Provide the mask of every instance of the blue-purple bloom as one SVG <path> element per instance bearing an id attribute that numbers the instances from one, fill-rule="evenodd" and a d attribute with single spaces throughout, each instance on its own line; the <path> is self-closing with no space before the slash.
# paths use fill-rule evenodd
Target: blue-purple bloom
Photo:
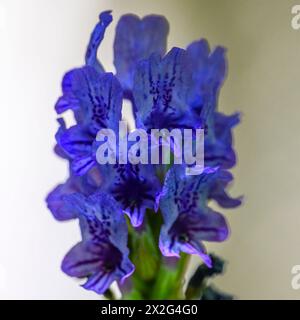
<path id="1" fill-rule="evenodd" d="M 103 174 L 103 184 L 102 189 L 110 193 L 119 203 L 124 212 L 130 217 L 131 222 L 134 227 L 138 227 L 142 224 L 146 209 L 150 209 L 157 211 L 158 200 L 161 187 L 160 180 L 156 177 L 154 167 L 151 165 L 147 165 L 117 164 L 115 165 L 107 165 L 105 168 L 105 174 Z"/>
<path id="2" fill-rule="evenodd" d="M 129 251 L 126 245 L 127 241 L 127 228 L 125 218 L 120 207 L 110 195 L 102 193 L 97 193 L 85 198 L 82 194 L 75 193 L 66 197 L 66 201 L 74 208 L 79 218 L 82 237 L 82 241 L 75 245 L 66 255 L 62 263 L 62 268 L 64 272 L 71 276 L 80 278 L 87 277 L 87 281 L 82 287 L 94 291 L 100 294 L 105 292 L 114 280 L 123 281 L 134 272 L 134 267 L 128 257 Z"/>
<path id="3" fill-rule="evenodd" d="M 194 87 L 190 65 L 186 51 L 178 48 L 174 48 L 163 58 L 158 54 L 152 54 L 149 59 L 144 60 L 139 63 L 136 71 L 133 92 L 137 116 L 137 125 L 149 129 L 155 128 L 171 130 L 175 128 L 183 129 L 186 128 L 200 128 L 201 124 L 191 105 L 194 92 Z"/>
<path id="4" fill-rule="evenodd" d="M 144 227 L 146 209 L 150 218 L 161 213 L 163 220 L 158 244 L 163 255 L 180 257 L 180 252 L 198 255 L 210 267 L 211 261 L 205 250 L 203 241 L 224 241 L 230 233 L 225 217 L 208 206 L 208 200 L 216 201 L 221 208 L 234 208 L 241 204 L 241 198 L 231 198 L 226 189 L 234 178 L 228 170 L 235 165 L 236 159 L 232 138 L 232 130 L 239 122 L 239 114 L 225 115 L 217 110 L 219 90 L 226 76 L 227 66 L 225 48 L 218 47 L 211 51 L 206 40 L 195 41 L 185 49 L 173 48 L 166 54 L 169 25 L 164 17 L 156 15 L 147 16 L 141 19 L 134 15 L 123 15 L 118 22 L 114 44 L 114 62 L 117 74 L 107 73 L 97 57 L 97 51 L 112 20 L 110 10 L 100 14 L 98 23 L 93 30 L 86 52 L 85 65 L 67 72 L 62 81 L 62 95 L 56 103 L 55 110 L 60 115 L 70 109 L 74 114 L 76 124 L 68 128 L 63 119 L 59 117 L 59 128 L 56 135 L 55 153 L 69 162 L 70 175 L 66 182 L 57 186 L 47 197 L 47 204 L 56 220 L 79 219 L 82 240 L 69 251 L 62 263 L 63 271 L 73 277 L 88 278 L 83 286 L 100 294 L 105 292 L 113 281 L 122 281 L 133 273 L 134 267 L 129 259 L 128 236 L 125 214 L 129 216 L 132 227 Z M 136 127 L 146 129 L 205 129 L 205 171 L 199 176 L 185 176 L 185 165 L 171 165 L 165 177 L 160 165 L 142 164 L 112 164 L 100 165 L 96 159 L 97 134 L 100 129 L 111 129 L 117 133 L 124 100 L 129 100 L 132 104 Z"/>
<path id="5" fill-rule="evenodd" d="M 122 16 L 119 21 L 116 30 L 116 34 L 114 44 L 114 62 L 117 72 L 117 76 L 121 83 L 128 97 L 131 97 L 131 92 L 133 85 L 135 69 L 140 60 L 148 59 L 150 54 L 154 52 L 162 56 L 166 53 L 167 41 L 167 37 L 169 30 L 169 25 L 167 20 L 163 17 L 154 15 L 146 16 L 142 19 L 135 15 L 128 14 Z"/>
<path id="6" fill-rule="evenodd" d="M 181 251 L 191 254 L 198 254 L 209 267 L 211 265 L 211 261 L 204 248 L 202 241 L 224 241 L 228 236 L 229 232 L 225 218 L 219 213 L 214 211 L 206 205 L 214 185 L 217 182 L 218 176 L 223 173 L 217 169 L 206 168 L 201 175 L 193 176 L 186 176 L 183 166 L 174 165 L 169 171 L 166 177 L 164 186 L 160 200 L 160 207 L 164 220 L 164 224 L 162 227 L 160 237 L 160 248 L 163 254 L 167 256 L 175 256 L 179 257 Z"/>
<path id="7" fill-rule="evenodd" d="M 56 136 L 57 142 L 60 147 L 71 160 L 73 173 L 77 175 L 82 175 L 95 165 L 96 160 L 92 150 L 92 146 L 98 131 L 103 128 L 109 128 L 117 131 L 120 118 L 121 120 L 122 94 L 122 89 L 117 79 L 110 73 L 98 73 L 94 68 L 86 66 L 82 68 L 72 70 L 65 75 L 62 83 L 63 95 L 58 101 L 56 105 L 56 110 L 59 114 L 69 109 L 73 110 L 76 118 L 77 124 L 67 129 L 60 129 L 60 133 Z"/>

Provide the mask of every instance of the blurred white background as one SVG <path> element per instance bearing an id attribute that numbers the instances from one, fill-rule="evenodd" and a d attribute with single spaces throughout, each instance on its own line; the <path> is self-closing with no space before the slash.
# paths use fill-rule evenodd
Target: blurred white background
<path id="1" fill-rule="evenodd" d="M 76 222 L 57 223 L 45 207 L 44 199 L 48 191 L 65 178 L 67 173 L 66 164 L 57 158 L 52 151 L 57 124 L 53 106 L 60 93 L 60 83 L 64 72 L 82 64 L 88 38 L 101 10 L 113 9 L 114 22 L 109 28 L 100 50 L 101 60 L 108 70 L 114 70 L 112 64 L 112 47 L 115 25 L 120 15 L 130 12 L 142 15 L 153 13 L 163 14 L 168 18 L 171 28 L 168 47 L 177 46 L 184 47 L 190 42 L 201 37 L 207 38 L 212 45 L 221 44 L 228 48 L 229 66 L 229 75 L 221 94 L 220 110 L 228 113 L 239 110 L 243 112 L 243 122 L 235 131 L 235 139 L 240 163 L 234 171 L 236 178 L 232 193 L 236 195 L 245 194 L 245 203 L 243 207 L 227 214 L 231 224 L 232 236 L 228 242 L 209 248 L 219 253 L 229 262 L 226 274 L 215 280 L 219 287 L 243 299 L 300 299 L 300 292 L 291 288 L 291 270 L 293 265 L 300 264 L 300 209 L 299 200 L 300 172 L 298 166 L 300 162 L 300 92 L 299 88 L 300 68 L 300 32 L 291 28 L 291 7 L 298 1 L 280 0 L 191 0 L 179 1 L 171 0 L 151 1 L 113 0 L 109 1 L 93 0 L 0 0 L 0 53 L 1 155 L 0 162 L 1 174 L 0 197 L 1 211 L 0 234 L 0 299 L 99 299 L 96 294 L 84 290 L 72 279 L 64 275 L 60 270 L 61 259 L 70 247 L 79 240 L 79 232 Z"/>

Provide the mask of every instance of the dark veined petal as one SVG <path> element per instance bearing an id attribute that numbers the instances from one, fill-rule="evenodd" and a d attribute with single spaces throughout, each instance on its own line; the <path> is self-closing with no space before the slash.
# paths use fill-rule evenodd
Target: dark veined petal
<path id="1" fill-rule="evenodd" d="M 92 153 L 91 152 L 92 144 L 94 140 L 94 136 L 91 134 L 80 125 L 75 125 L 66 130 L 58 139 L 58 143 L 67 155 L 72 159 Z"/>
<path id="2" fill-rule="evenodd" d="M 111 11 L 104 11 L 99 16 L 99 21 L 95 27 L 91 35 L 89 43 L 87 49 L 85 57 L 86 66 L 90 67 L 95 70 L 96 73 L 104 73 L 104 70 L 101 64 L 97 58 L 97 52 L 100 45 L 104 37 L 105 30 L 111 22 L 112 18 Z M 69 109 L 74 110 L 76 116 L 81 116 L 76 111 L 80 108 L 80 104 L 76 96 L 74 96 L 73 91 L 71 80 L 69 76 L 72 73 L 68 72 L 64 77 L 62 83 L 63 92 L 63 96 L 59 98 L 55 106 L 56 111 L 59 115 Z"/>
<path id="3" fill-rule="evenodd" d="M 206 241 L 216 241 L 214 242 L 224 241 L 228 236 L 229 231 L 226 222 L 224 218 L 221 214 L 210 209 L 207 208 L 194 213 L 188 213 L 180 214 L 173 225 L 169 231 L 169 234 L 174 236 L 180 244 L 182 248 L 185 247 L 185 250 L 190 250 L 194 252 L 192 253 L 197 253 L 198 249 L 198 242 L 205 240 Z M 192 248 L 194 244 L 196 248 Z"/>
<path id="4" fill-rule="evenodd" d="M 96 162 L 92 155 L 88 155 L 86 156 L 78 157 L 72 160 L 71 166 L 72 172 L 76 175 L 81 176 L 85 175 L 88 171 L 94 168 L 95 168 Z"/>
<path id="5" fill-rule="evenodd" d="M 111 195 L 101 192 L 102 193 L 97 192 L 89 196 L 85 196 L 80 193 L 73 194 L 65 197 L 65 199 L 68 203 L 77 213 L 80 219 L 80 224 L 83 240 L 87 241 L 88 240 L 97 241 L 104 238 L 109 238 L 111 242 L 115 244 L 119 248 L 126 249 L 127 235 L 127 229 L 124 215 L 120 206 Z"/>
<path id="6" fill-rule="evenodd" d="M 85 289 L 92 290 L 100 294 L 105 292 L 109 287 L 114 280 L 118 281 L 122 283 L 127 278 L 134 272 L 134 266 L 131 262 L 128 257 L 128 253 L 123 253 L 111 243 L 102 243 L 99 249 L 100 256 L 101 266 L 98 270 L 98 272 L 89 277 L 87 282 L 83 286 Z"/>
<path id="7" fill-rule="evenodd" d="M 82 67 L 84 68 L 75 69 L 67 73 L 63 80 L 63 95 L 56 106 L 58 113 L 71 108 L 74 112 L 77 123 L 89 129 L 90 133 L 95 135 L 102 128 L 109 128 L 115 130 L 118 128 L 118 122 L 121 118 L 122 99 L 123 95 L 121 87 L 117 79 L 110 73 L 105 73 L 99 74 L 93 67 Z M 62 110 L 59 106 L 62 99 L 64 102 L 64 107 Z"/>
<path id="8" fill-rule="evenodd" d="M 204 168 L 203 173 L 199 175 L 186 175 L 185 166 L 183 165 L 173 165 L 166 175 L 163 188 L 160 197 L 160 208 L 165 209 L 167 215 L 172 212 L 192 212 L 193 210 L 197 210 L 198 206 L 205 205 L 211 185 L 216 179 L 218 175 L 218 168 L 212 168 L 208 167 Z M 168 216 L 166 221 L 169 221 Z"/>
<path id="9" fill-rule="evenodd" d="M 95 273 L 99 268 L 101 264 L 99 257 L 98 247 L 92 242 L 80 242 L 73 247 L 66 255 L 62 263 L 62 270 L 70 276 L 79 278 L 86 277 L 91 274 Z"/>
<path id="10" fill-rule="evenodd" d="M 173 48 L 162 60 L 159 55 L 153 55 L 147 60 L 140 62 L 136 71 L 133 92 L 137 115 L 137 126 L 149 129 L 160 129 L 164 128 L 170 130 L 174 128 L 199 128 L 200 124 L 195 115 L 189 106 L 193 87 L 191 72 L 191 67 L 185 50 L 177 48 Z"/>
<path id="11" fill-rule="evenodd" d="M 183 166 L 173 166 L 168 172 L 160 199 L 160 207 L 164 220 L 164 224 L 162 227 L 160 237 L 160 248 L 163 254 L 167 256 L 179 256 L 180 250 L 187 253 L 199 255 L 207 265 L 210 265 L 210 260 L 201 241 L 224 241 L 227 237 L 229 232 L 226 221 L 223 216 L 207 207 L 207 201 L 211 184 L 216 178 L 218 174 L 218 169 L 206 168 L 202 174 L 198 176 L 185 176 L 185 172 Z"/>
<path id="12" fill-rule="evenodd" d="M 128 258 L 127 254 L 125 255 L 110 242 L 104 240 L 101 242 L 83 241 L 74 246 L 66 255 L 62 263 L 62 270 L 70 276 L 79 278 L 86 277 L 88 278 L 86 282 L 83 286 L 85 289 L 92 290 L 99 294 L 104 293 L 109 287 L 114 280 L 121 281 L 125 278 L 131 275 L 134 270 L 134 267 Z"/>
<path id="13" fill-rule="evenodd" d="M 112 194 L 121 206 L 122 209 L 130 218 L 132 225 L 136 227 L 140 226 L 143 222 L 143 220 L 146 209 L 157 210 L 157 203 L 161 188 L 161 184 L 156 174 L 156 168 L 151 164 L 133 164 L 127 159 L 138 154 L 139 149 L 131 149 L 135 143 L 129 140 L 125 147 L 118 143 L 114 151 L 116 155 L 116 164 L 110 164 L 100 165 L 99 168 L 103 181 L 101 188 L 101 190 Z M 146 156 L 149 161 L 150 158 L 150 148 L 148 148 Z M 128 164 L 122 164 L 119 162 L 122 162 L 126 159 Z M 145 144 L 148 140 L 148 136 L 141 139 L 146 139 Z M 98 145 L 97 143 L 93 145 L 97 149 Z M 94 152 L 97 154 L 97 150 Z"/>
<path id="14" fill-rule="evenodd" d="M 151 165 L 141 165 L 143 164 L 135 165 L 128 164 L 126 165 L 117 164 L 104 167 L 106 175 L 102 189 L 106 190 L 113 195 L 120 205 L 123 211 L 130 217 L 132 225 L 136 227 L 140 226 L 143 222 L 144 216 L 146 209 L 157 210 L 157 203 L 159 194 L 161 190 L 161 186 L 158 178 L 156 177 L 154 167 Z"/>
<path id="15" fill-rule="evenodd" d="M 163 254 L 167 256 L 178 256 L 181 251 L 186 253 L 199 255 L 206 264 L 210 267 L 210 259 L 202 242 L 203 241 L 210 241 L 219 242 L 227 239 L 229 232 L 225 218 L 221 214 L 210 209 L 206 209 L 205 211 L 198 211 L 197 214 L 180 214 L 175 221 L 170 229 L 166 229 L 162 227 L 160 238 L 160 248 Z"/>
<path id="16" fill-rule="evenodd" d="M 99 61 L 98 62 L 97 56 L 97 52 L 100 45 L 104 37 L 105 31 L 109 24 L 111 23 L 112 19 L 111 11 L 104 11 L 106 12 L 102 12 L 99 16 L 99 21 L 97 25 L 95 27 L 91 35 L 91 36 L 87 49 L 85 59 L 86 65 L 93 67 L 99 72 L 104 72 L 104 69 Z"/>
<path id="17" fill-rule="evenodd" d="M 121 281 L 130 275 L 134 271 L 134 267 L 128 258 L 129 252 L 127 246 L 127 227 L 125 218 L 120 207 L 114 199 L 110 195 L 102 193 L 97 193 L 85 198 L 82 194 L 74 194 L 65 197 L 71 207 L 72 205 L 79 217 L 82 236 L 83 241 L 72 248 L 63 261 L 62 266 L 63 271 L 71 276 L 88 278 L 83 287 L 87 289 L 92 290 L 100 294 L 105 292 L 114 280 Z"/>
<path id="18" fill-rule="evenodd" d="M 114 46 L 114 63 L 116 67 L 117 75 L 123 87 L 127 90 L 131 90 L 133 85 L 133 77 L 136 66 L 139 61 L 147 58 L 153 53 L 157 53 L 162 56 L 166 53 L 167 37 L 169 30 L 169 26 L 167 21 L 163 16 L 153 15 L 145 16 L 142 20 L 137 16 L 130 14 L 121 17 L 117 25 Z"/>

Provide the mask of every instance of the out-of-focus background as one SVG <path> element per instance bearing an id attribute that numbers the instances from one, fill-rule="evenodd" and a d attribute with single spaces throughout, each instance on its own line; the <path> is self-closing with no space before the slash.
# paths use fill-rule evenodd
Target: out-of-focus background
<path id="1" fill-rule="evenodd" d="M 234 172 L 236 178 L 232 191 L 233 195 L 245 194 L 245 203 L 241 208 L 226 213 L 231 225 L 232 233 L 229 241 L 208 248 L 220 254 L 228 261 L 227 272 L 215 281 L 218 286 L 242 299 L 300 299 L 300 290 L 294 290 L 291 285 L 291 268 L 300 262 L 300 172 L 299 168 L 300 158 L 300 32 L 291 28 L 291 9 L 294 4 L 300 4 L 300 0 L 159 0 L 109 0 L 0 0 L 0 102 L 1 106 L 0 131 L 1 135 L 0 180 L 1 217 L 0 222 L 0 299 L 98 299 L 96 294 L 84 290 L 60 271 L 60 262 L 65 253 L 79 238 L 77 222 L 57 223 L 45 207 L 44 198 L 50 189 L 67 175 L 67 165 L 53 155 L 54 135 L 57 128 L 53 106 L 60 93 L 60 83 L 64 72 L 83 63 L 85 49 L 90 33 L 102 10 L 113 9 L 114 21 L 108 30 L 99 54 L 107 70 L 114 70 L 112 63 L 112 47 L 115 25 L 120 15 L 131 12 L 142 16 L 153 13 L 165 15 L 170 23 L 169 47 L 175 46 L 184 47 L 192 41 L 204 37 L 208 39 L 212 47 L 218 44 L 228 47 L 229 75 L 221 92 L 220 108 L 225 114 L 240 110 L 243 114 L 243 122 L 235 131 L 235 144 L 239 160 Z"/>

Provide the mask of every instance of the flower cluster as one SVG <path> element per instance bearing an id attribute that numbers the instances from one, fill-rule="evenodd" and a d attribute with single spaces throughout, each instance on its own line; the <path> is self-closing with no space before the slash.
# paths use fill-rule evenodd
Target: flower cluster
<path id="1" fill-rule="evenodd" d="M 232 144 L 232 128 L 239 123 L 239 114 L 227 116 L 217 111 L 218 94 L 226 74 L 225 48 L 218 47 L 211 51 L 206 40 L 195 41 L 185 49 L 173 48 L 166 54 L 166 48 L 169 25 L 163 16 L 150 15 L 141 19 L 134 15 L 123 15 L 118 22 L 114 44 L 114 60 L 116 75 L 106 72 L 97 57 L 98 48 L 112 19 L 111 13 L 107 11 L 100 14 L 98 23 L 92 33 L 87 49 L 84 66 L 70 71 L 64 76 L 62 83 L 62 95 L 54 107 L 59 115 L 72 109 L 76 121 L 75 125 L 67 128 L 63 118 L 59 118 L 59 128 L 57 132 L 55 152 L 70 163 L 70 173 L 67 181 L 57 186 L 47 197 L 47 204 L 56 220 L 79 219 L 82 240 L 67 253 L 62 264 L 63 271 L 72 277 L 87 278 L 84 288 L 103 294 L 114 281 L 122 282 L 134 272 L 134 265 L 129 259 L 127 215 L 132 226 L 139 229 L 144 227 L 146 210 L 148 219 L 155 215 L 161 215 L 163 219 L 159 239 L 159 247 L 162 255 L 180 257 L 181 252 L 199 255 L 207 266 L 211 266 L 212 262 L 203 245 L 203 241 L 223 241 L 228 237 L 229 231 L 225 218 L 207 205 L 210 200 L 215 200 L 222 208 L 232 208 L 241 204 L 241 198 L 231 198 L 226 190 L 233 177 L 228 170 L 235 165 L 236 159 Z M 201 128 L 205 130 L 205 169 L 199 176 L 186 176 L 185 165 L 129 164 L 100 165 L 96 160 L 97 132 L 105 127 L 118 132 L 118 124 L 122 117 L 122 104 L 125 99 L 131 102 L 136 128 L 150 129 Z"/>

